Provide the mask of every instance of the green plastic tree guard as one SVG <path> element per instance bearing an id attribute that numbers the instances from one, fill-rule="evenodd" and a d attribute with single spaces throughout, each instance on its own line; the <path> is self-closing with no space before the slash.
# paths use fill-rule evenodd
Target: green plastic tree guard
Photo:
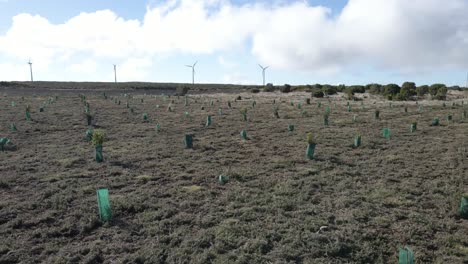
<path id="1" fill-rule="evenodd" d="M 353 118 L 353 123 L 357 123 L 357 115 L 354 115 Z"/>
<path id="2" fill-rule="evenodd" d="M 240 133 L 242 139 L 247 140 L 248 139 L 246 130 L 242 130 Z"/>
<path id="3" fill-rule="evenodd" d="M 460 216 L 465 219 L 468 219 L 468 194 L 464 194 L 461 199 L 460 208 L 459 207 Z"/>
<path id="4" fill-rule="evenodd" d="M 321 106 L 321 102 L 318 102 L 317 105 L 318 108 L 322 107 Z"/>
<path id="5" fill-rule="evenodd" d="M 100 163 L 103 162 L 103 158 L 102 149 L 103 149 L 102 145 L 95 145 L 95 158 L 96 162 Z"/>
<path id="6" fill-rule="evenodd" d="M 15 124 L 13 123 L 11 123 L 10 126 L 10 130 L 14 132 L 17 131 L 17 128 Z"/>
<path id="7" fill-rule="evenodd" d="M 190 149 L 193 148 L 193 135 L 189 134 L 186 134 L 184 138 L 184 141 L 185 147 Z"/>
<path id="8" fill-rule="evenodd" d="M 97 191 L 97 195 L 99 214 L 100 220 L 105 222 L 110 220 L 112 217 L 112 213 L 110 205 L 108 189 L 100 189 L 98 190 Z"/>
<path id="9" fill-rule="evenodd" d="M 355 136 L 354 141 L 354 147 L 358 147 L 361 146 L 361 141 L 362 143 L 361 137 L 362 136 L 359 135 Z"/>
<path id="10" fill-rule="evenodd" d="M 399 250 L 399 264 L 414 264 L 414 254 L 412 250 L 407 246 L 403 248 L 401 248 Z"/>
<path id="11" fill-rule="evenodd" d="M 158 124 L 157 123 L 155 127 L 156 131 L 156 132 L 160 132 L 161 126 L 159 123 Z"/>
<path id="12" fill-rule="evenodd" d="M 452 121 L 453 117 L 450 113 L 448 116 L 447 114 L 447 120 L 448 122 Z"/>
<path id="13" fill-rule="evenodd" d="M 349 105 L 348 104 L 347 111 L 349 112 L 353 111 L 352 110 L 351 106 Z"/>
<path id="14" fill-rule="evenodd" d="M 231 102 L 229 100 L 228 102 L 228 107 L 231 108 L 232 108 Z"/>
<path id="15" fill-rule="evenodd" d="M 433 119 L 431 125 L 434 126 L 438 126 L 439 124 L 439 117 L 438 119 L 437 117 Z"/>
<path id="16" fill-rule="evenodd" d="M 226 184 L 228 181 L 228 176 L 224 175 L 219 175 L 218 180 L 218 182 L 222 185 Z"/>
<path id="17" fill-rule="evenodd" d="M 7 138 L 0 138 L 0 150 L 3 151 L 4 151 L 4 147 L 11 141 Z"/>
<path id="18" fill-rule="evenodd" d="M 148 120 L 148 114 L 147 113 L 143 113 L 143 118 L 144 122 L 147 122 Z"/>
<path id="19" fill-rule="evenodd" d="M 323 117 L 323 124 L 326 126 L 330 125 L 329 124 L 329 115 L 328 114 L 324 114 Z"/>
<path id="20" fill-rule="evenodd" d="M 383 128 L 382 133 L 383 137 L 387 139 L 391 138 L 390 137 L 390 129 L 388 128 Z"/>
<path id="21" fill-rule="evenodd" d="M 44 112 L 44 107 L 40 107 L 39 110 L 39 112 Z"/>
<path id="22" fill-rule="evenodd" d="M 412 123 L 410 127 L 410 132 L 413 133 L 417 130 L 417 123 Z"/>
<path id="23" fill-rule="evenodd" d="M 26 118 L 26 120 L 30 121 L 31 119 L 31 117 L 30 112 L 26 112 L 25 114 Z"/>
<path id="24" fill-rule="evenodd" d="M 16 104 L 13 100 L 11 103 L 12 108 L 13 107 L 17 106 L 16 105 Z"/>
<path id="25" fill-rule="evenodd" d="M 377 109 L 374 113 L 374 119 L 378 120 L 380 117 L 380 111 L 378 110 Z"/>
<path id="26" fill-rule="evenodd" d="M 88 129 L 85 134 L 87 140 L 89 141 L 91 140 L 93 135 L 93 131 L 92 129 Z"/>
<path id="27" fill-rule="evenodd" d="M 223 113 L 222 108 L 219 108 L 218 111 L 218 115 L 221 115 L 219 116 L 223 115 Z"/>
<path id="28" fill-rule="evenodd" d="M 310 160 L 314 159 L 314 155 L 316 146 L 316 144 L 312 143 L 310 144 L 308 144 L 306 151 L 306 158 Z"/>
<path id="29" fill-rule="evenodd" d="M 288 124 L 288 130 L 289 132 L 293 132 L 295 130 L 295 126 L 291 124 Z"/>
<path id="30" fill-rule="evenodd" d="M 297 106 L 298 109 L 301 109 L 302 108 L 302 104 L 300 103 L 298 103 Z"/>
<path id="31" fill-rule="evenodd" d="M 205 127 L 209 127 L 212 123 L 212 119 L 211 115 L 208 115 L 207 118 L 206 122 Z"/>
<path id="32" fill-rule="evenodd" d="M 306 104 L 309 105 L 310 105 L 310 98 L 306 98 Z"/>

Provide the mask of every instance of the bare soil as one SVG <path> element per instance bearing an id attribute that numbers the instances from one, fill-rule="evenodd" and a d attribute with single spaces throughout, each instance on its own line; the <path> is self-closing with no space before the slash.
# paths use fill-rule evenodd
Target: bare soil
<path id="1" fill-rule="evenodd" d="M 230 94 L 220 93 L 189 95 L 189 105 L 184 107 L 184 97 L 154 95 L 113 93 L 106 100 L 102 94 L 86 91 L 87 99 L 95 116 L 95 127 L 106 130 L 107 140 L 104 144 L 104 163 L 95 163 L 93 145 L 85 140 L 86 120 L 78 91 L 72 92 L 24 90 L 20 93 L 5 89 L 0 91 L 0 137 L 8 137 L 16 146 L 0 154 L 0 263 L 397 263 L 399 247 L 409 245 L 415 253 L 416 263 L 468 263 L 468 220 L 460 219 L 458 212 L 461 194 L 468 191 L 468 120 L 461 120 L 461 112 L 467 108 L 466 94 L 445 102 L 437 101 L 420 102 L 422 109 L 414 102 L 389 102 L 367 97 L 361 102 L 349 102 L 353 110 L 348 113 L 345 100 L 339 95 L 330 99 L 311 99 L 310 106 L 304 102 L 311 94 L 249 93 Z M 95 190 L 100 188 L 109 188 L 113 219 L 107 223 L 100 223 Z M 317 136 L 316 160 L 305 159 L 307 131 Z M 186 149 L 182 139 L 186 133 L 194 133 L 194 149 Z M 329 126 L 323 126 L 322 117 L 328 105 L 331 109 Z M 362 147 L 353 148 L 353 139 L 356 134 L 362 135 Z M 58 98 L 39 113 L 39 108 L 50 96 Z M 382 138 L 381 131 L 383 127 L 391 128 L 391 139 Z M 32 121 L 25 121 L 25 106 L 31 105 Z M 218 183 L 218 176 L 227 173 L 230 180 L 224 185 Z M 241 108 L 248 108 L 248 121 L 244 122 L 240 113 Z M 274 99 L 279 107 L 279 120 L 273 116 Z M 212 115 L 213 126 L 204 127 L 207 115 Z M 418 131 L 410 133 L 410 123 L 418 121 Z M 434 117 L 440 117 L 441 126 L 430 126 Z M 242 140 L 239 133 L 245 128 L 250 140 Z M 374 120 L 374 109 L 380 109 L 380 120 Z M 16 124 L 18 132 L 9 131 L 10 122 Z M 148 113 L 150 122 L 143 122 L 143 113 Z M 290 133 L 286 128 L 294 123 L 296 130 Z M 453 122 L 446 121 L 447 114 L 453 114 Z M 127 101 L 134 110 L 133 114 L 125 106 Z M 157 123 L 161 124 L 161 132 L 154 130 Z M 357 115 L 358 123 L 353 123 L 353 115 Z M 232 101 L 232 109 L 228 108 L 227 100 Z M 174 112 L 166 111 L 170 103 Z M 119 106 L 111 97 L 122 102 Z M 234 100 L 239 94 L 243 100 Z"/>

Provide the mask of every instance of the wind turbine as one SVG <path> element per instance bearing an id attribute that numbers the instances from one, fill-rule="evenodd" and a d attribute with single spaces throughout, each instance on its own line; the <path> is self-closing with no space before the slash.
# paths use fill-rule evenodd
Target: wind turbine
<path id="1" fill-rule="evenodd" d="M 30 70 L 31 82 L 33 82 L 33 78 L 32 63 L 30 58 L 28 63 L 30 67 Z"/>
<path id="2" fill-rule="evenodd" d="M 195 67 L 198 62 L 197 60 L 193 65 L 184 65 L 187 67 L 192 68 L 192 85 L 194 85 L 195 68 Z"/>
<path id="3" fill-rule="evenodd" d="M 117 77 L 116 68 L 116 64 L 113 64 L 114 68 L 114 78 L 116 84 L 117 82 Z"/>
<path id="4" fill-rule="evenodd" d="M 258 64 L 259 66 L 262 70 L 263 82 L 263 86 L 265 86 L 265 73 L 266 69 L 270 68 L 268 67 L 270 66 L 263 67 L 262 65 Z"/>

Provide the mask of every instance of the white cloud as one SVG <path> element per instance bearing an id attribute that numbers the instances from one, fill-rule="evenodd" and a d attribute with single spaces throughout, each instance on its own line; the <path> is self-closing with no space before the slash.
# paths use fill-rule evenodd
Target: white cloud
<path id="1" fill-rule="evenodd" d="M 87 74 L 96 72 L 97 68 L 97 64 L 94 60 L 88 59 L 85 60 L 79 63 L 75 63 L 70 65 L 68 69 L 72 72 L 75 73 L 83 73 Z"/>
<path id="2" fill-rule="evenodd" d="M 93 68 L 101 61 L 119 61 L 122 78 L 147 78 L 155 56 L 181 54 L 211 54 L 218 52 L 244 50 L 248 48 L 257 61 L 277 69 L 297 70 L 330 74 L 336 73 L 344 68 L 359 65 L 403 72 L 426 71 L 450 67 L 460 68 L 468 66 L 468 2 L 464 0 L 350 0 L 342 12 L 332 17 L 330 9 L 320 6 L 312 6 L 305 1 L 297 1 L 293 3 L 257 4 L 234 5 L 229 0 L 173 0 L 148 8 L 143 20 L 125 20 L 108 9 L 91 13 L 82 13 L 61 24 L 52 24 L 44 17 L 28 14 L 19 14 L 15 16 L 11 27 L 4 35 L 0 35 L 0 59 L 10 65 L 15 65 L 32 57 L 39 69 L 46 71 L 50 65 L 55 63 L 72 64 L 70 70 L 80 71 Z M 219 56 L 219 63 L 225 66 L 229 63 Z M 0 79 L 10 75 L 0 71 Z M 73 61 L 79 56 L 81 61 Z"/>

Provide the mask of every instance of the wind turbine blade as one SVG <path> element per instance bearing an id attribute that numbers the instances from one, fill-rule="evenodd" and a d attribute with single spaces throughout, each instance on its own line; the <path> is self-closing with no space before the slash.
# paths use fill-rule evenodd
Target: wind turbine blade
<path id="1" fill-rule="evenodd" d="M 192 66 L 190 65 L 186 65 L 184 66 L 192 68 Z"/>
<path id="2" fill-rule="evenodd" d="M 262 65 L 258 64 L 261 69 L 263 70 L 264 68 Z"/>
<path id="3" fill-rule="evenodd" d="M 198 62 L 197 60 L 193 65 L 194 68 L 195 66 Z"/>
<path id="4" fill-rule="evenodd" d="M 264 68 L 265 70 L 269 68 L 271 66 L 268 66 Z"/>

